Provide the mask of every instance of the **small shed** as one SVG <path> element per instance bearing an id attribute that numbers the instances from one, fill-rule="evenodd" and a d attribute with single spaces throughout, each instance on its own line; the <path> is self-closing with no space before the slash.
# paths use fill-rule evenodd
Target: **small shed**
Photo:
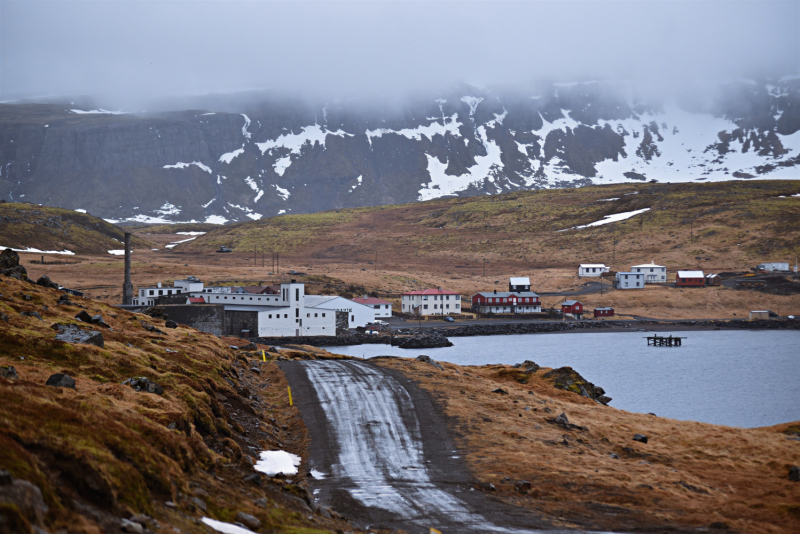
<path id="1" fill-rule="evenodd" d="M 693 286 L 705 286 L 705 276 L 703 271 L 678 271 L 676 277 L 676 286 L 686 287 Z"/>
<path id="2" fill-rule="evenodd" d="M 188 304 L 205 304 L 205 301 L 203 297 L 189 297 L 187 303 Z"/>
<path id="3" fill-rule="evenodd" d="M 579 277 L 600 277 L 602 273 L 610 271 L 609 267 L 604 264 L 580 264 L 578 273 Z"/>
<path id="4" fill-rule="evenodd" d="M 711 286 L 720 286 L 721 284 L 721 277 L 717 274 L 709 274 L 705 276 L 706 280 L 706 285 Z"/>
<path id="5" fill-rule="evenodd" d="M 601 307 L 599 308 L 595 308 L 593 313 L 595 318 L 612 317 L 614 316 L 614 307 Z"/>
<path id="6" fill-rule="evenodd" d="M 566 315 L 571 315 L 579 319 L 580 319 L 583 313 L 583 305 L 581 302 L 574 300 L 568 300 L 561 304 L 562 309 L 562 313 Z"/>
<path id="7" fill-rule="evenodd" d="M 769 310 L 757 310 L 755 311 L 749 311 L 749 320 L 769 320 Z"/>

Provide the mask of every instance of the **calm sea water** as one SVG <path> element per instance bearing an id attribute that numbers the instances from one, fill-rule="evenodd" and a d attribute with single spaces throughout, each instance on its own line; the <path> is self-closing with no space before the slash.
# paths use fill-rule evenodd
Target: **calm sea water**
<path id="1" fill-rule="evenodd" d="M 610 405 L 620 409 L 678 419 L 741 427 L 767 426 L 800 419 L 800 331 L 723 331 L 666 332 L 658 334 L 686 337 L 681 348 L 647 347 L 644 336 L 653 334 L 641 332 L 607 333 L 539 334 L 450 338 L 455 346 L 449 348 L 408 350 L 384 345 L 366 345 L 328 348 L 332 352 L 361 357 L 384 355 L 411 357 L 426 354 L 435 359 L 462 365 L 513 364 L 531 360 L 544 367 L 571 366 L 588 380 L 602 387 L 613 400 Z"/>

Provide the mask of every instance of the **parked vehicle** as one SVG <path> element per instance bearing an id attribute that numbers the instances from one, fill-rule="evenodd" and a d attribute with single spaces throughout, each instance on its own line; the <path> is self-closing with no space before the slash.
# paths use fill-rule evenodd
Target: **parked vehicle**
<path id="1" fill-rule="evenodd" d="M 388 322 L 381 320 L 376 320 L 372 323 L 374 324 L 382 326 L 387 326 L 389 325 Z"/>
<path id="2" fill-rule="evenodd" d="M 443 318 L 445 319 L 444 320 L 448 322 L 455 322 L 455 319 L 453 317 L 447 316 Z"/>

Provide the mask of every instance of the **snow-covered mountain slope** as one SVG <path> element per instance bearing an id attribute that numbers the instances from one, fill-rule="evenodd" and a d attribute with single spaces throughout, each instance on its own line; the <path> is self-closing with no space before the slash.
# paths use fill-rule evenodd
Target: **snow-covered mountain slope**
<path id="1" fill-rule="evenodd" d="M 528 92 L 479 89 L 462 85 L 446 93 L 385 107 L 348 102 L 314 105 L 264 97 L 263 104 L 234 111 L 189 111 L 155 114 L 98 113 L 45 104 L 0 104 L 0 197 L 88 211 L 109 220 L 226 222 L 337 208 L 425 200 L 450 195 L 471 196 L 527 189 L 656 180 L 662 182 L 716 181 L 743 178 L 800 178 L 800 77 L 791 77 L 769 83 L 739 81 L 721 85 L 715 92 L 662 101 L 639 99 L 628 86 L 604 83 L 554 84 Z"/>

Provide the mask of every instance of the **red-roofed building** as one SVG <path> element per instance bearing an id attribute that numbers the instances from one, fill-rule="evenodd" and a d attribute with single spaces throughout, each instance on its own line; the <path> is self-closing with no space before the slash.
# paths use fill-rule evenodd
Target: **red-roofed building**
<path id="1" fill-rule="evenodd" d="M 428 289 L 408 292 L 401 294 L 401 309 L 403 313 L 408 313 L 422 315 L 440 315 L 461 314 L 461 294 L 456 292 L 439 288 L 435 289 Z"/>
<path id="2" fill-rule="evenodd" d="M 206 303 L 206 302 L 203 297 L 189 297 L 188 300 L 187 304 L 202 304 Z"/>
<path id="3" fill-rule="evenodd" d="M 351 299 L 352 301 L 372 308 L 375 310 L 375 318 L 392 317 L 392 303 L 375 297 L 358 297 Z"/>
<path id="4" fill-rule="evenodd" d="M 562 313 L 566 315 L 570 315 L 578 319 L 581 319 L 584 310 L 581 302 L 574 300 L 568 300 L 562 303 Z"/>

